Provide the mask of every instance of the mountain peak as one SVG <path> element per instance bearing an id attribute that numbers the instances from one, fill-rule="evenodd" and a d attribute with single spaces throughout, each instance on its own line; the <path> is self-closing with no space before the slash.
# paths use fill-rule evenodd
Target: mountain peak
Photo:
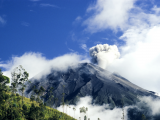
<path id="1" fill-rule="evenodd" d="M 65 72 L 52 70 L 52 72 L 44 77 L 38 80 L 36 79 L 32 80 L 33 82 L 31 86 L 27 88 L 26 93 L 26 95 L 29 97 L 32 93 L 31 87 L 36 86 L 38 89 L 41 85 L 45 88 L 46 92 L 44 101 L 48 104 L 53 105 L 53 100 L 51 104 L 49 101 L 50 93 L 49 91 L 52 86 L 55 89 L 52 91 L 55 98 L 58 98 L 59 101 L 58 101 L 57 105 L 60 105 L 62 98 L 62 94 L 65 93 L 64 97 L 65 101 L 67 101 L 71 104 L 75 104 L 79 99 L 81 97 L 88 96 L 92 96 L 93 98 L 93 103 L 102 105 L 103 104 L 110 104 L 111 108 L 117 106 L 121 107 L 122 105 L 121 101 L 123 101 L 125 105 L 129 105 L 134 104 L 137 100 L 138 102 L 138 96 L 155 96 L 153 93 L 139 87 L 135 85 L 128 80 L 121 76 L 115 73 L 112 74 L 112 73 L 97 66 L 93 64 L 89 63 L 81 63 L 75 68 L 76 67 L 71 67 Z"/>

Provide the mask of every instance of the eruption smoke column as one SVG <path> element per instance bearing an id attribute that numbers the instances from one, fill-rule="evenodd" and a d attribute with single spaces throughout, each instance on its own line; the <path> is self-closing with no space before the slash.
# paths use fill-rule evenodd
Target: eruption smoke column
<path id="1" fill-rule="evenodd" d="M 120 54 L 116 45 L 111 45 L 105 44 L 101 45 L 103 44 L 99 44 L 89 49 L 89 53 L 92 59 L 91 60 L 92 62 L 98 64 L 101 68 L 105 68 L 110 64 L 116 59 L 119 59 L 120 55 Z"/>

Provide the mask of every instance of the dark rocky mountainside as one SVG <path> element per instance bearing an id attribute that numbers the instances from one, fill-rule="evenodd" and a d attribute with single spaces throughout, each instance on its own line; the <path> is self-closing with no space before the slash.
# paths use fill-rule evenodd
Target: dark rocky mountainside
<path id="1" fill-rule="evenodd" d="M 29 97 L 32 93 L 32 89 L 34 85 L 37 89 L 38 87 L 43 86 L 44 87 L 46 91 L 44 100 L 47 104 L 53 106 L 55 102 L 54 98 L 58 98 L 57 107 L 61 104 L 63 93 L 65 93 L 64 97 L 65 101 L 67 101 L 71 104 L 75 104 L 79 99 L 81 97 L 88 96 L 92 96 L 93 98 L 93 103 L 102 105 L 103 104 L 110 104 L 111 108 L 112 108 L 116 106 L 122 107 L 122 103 L 121 101 L 123 100 L 125 105 L 129 105 L 134 104 L 137 100 L 138 102 L 138 96 L 151 96 L 156 97 L 152 92 L 148 91 L 137 86 L 121 76 L 117 74 L 111 73 L 97 66 L 90 63 L 81 63 L 75 68 L 70 67 L 67 72 L 56 71 L 52 70 L 52 72 L 44 77 L 38 80 L 36 79 L 32 79 L 32 85 L 29 86 L 26 91 L 26 96 Z M 54 88 L 51 92 L 50 90 L 52 86 Z M 55 97 L 51 98 L 51 94 Z"/>

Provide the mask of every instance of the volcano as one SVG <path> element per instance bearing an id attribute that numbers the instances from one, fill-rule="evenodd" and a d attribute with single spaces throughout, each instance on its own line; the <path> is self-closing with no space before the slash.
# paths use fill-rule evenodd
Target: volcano
<path id="1" fill-rule="evenodd" d="M 93 100 L 92 101 L 93 104 L 97 104 L 101 105 L 105 104 L 109 104 L 111 108 L 118 107 L 120 107 L 124 105 L 132 105 L 136 103 L 139 99 L 137 98 L 140 96 L 148 96 L 157 97 L 154 93 L 154 92 L 146 90 L 132 83 L 128 80 L 118 74 L 112 73 L 99 67 L 96 65 L 89 63 L 81 63 L 76 67 L 69 67 L 67 71 L 58 71 L 52 70 L 50 74 L 44 76 L 40 79 L 36 79 L 32 78 L 32 84 L 28 86 L 25 93 L 26 97 L 30 97 L 30 95 L 34 93 L 32 89 L 34 85 L 38 90 L 41 86 L 43 86 L 45 90 L 44 97 L 45 95 L 44 100 L 47 104 L 47 105 L 54 106 L 54 105 L 59 106 L 62 102 L 63 97 L 64 97 L 64 101 L 68 101 L 69 104 L 76 104 L 76 103 L 81 97 L 88 96 L 92 96 Z M 59 99 L 56 103 L 55 98 Z M 51 96 L 55 96 L 53 97 L 51 99 Z"/>

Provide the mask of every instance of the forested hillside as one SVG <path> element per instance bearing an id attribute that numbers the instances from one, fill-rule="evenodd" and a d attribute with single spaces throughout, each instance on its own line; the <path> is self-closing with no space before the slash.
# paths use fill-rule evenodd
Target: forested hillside
<path id="1" fill-rule="evenodd" d="M 39 90 L 34 89 L 35 95 L 32 95 L 30 99 L 25 97 L 24 96 L 24 92 L 26 85 L 23 83 L 28 82 L 28 78 L 29 74 L 20 66 L 20 68 L 17 67 L 12 73 L 12 79 L 11 86 L 6 85 L 10 83 L 10 79 L 6 76 L 4 76 L 0 68 L 0 120 L 75 120 L 75 119 L 55 109 L 49 107 L 43 102 L 42 98 L 43 90 L 44 90 L 42 86 Z M 21 93 L 21 95 L 19 94 L 17 93 Z"/>

